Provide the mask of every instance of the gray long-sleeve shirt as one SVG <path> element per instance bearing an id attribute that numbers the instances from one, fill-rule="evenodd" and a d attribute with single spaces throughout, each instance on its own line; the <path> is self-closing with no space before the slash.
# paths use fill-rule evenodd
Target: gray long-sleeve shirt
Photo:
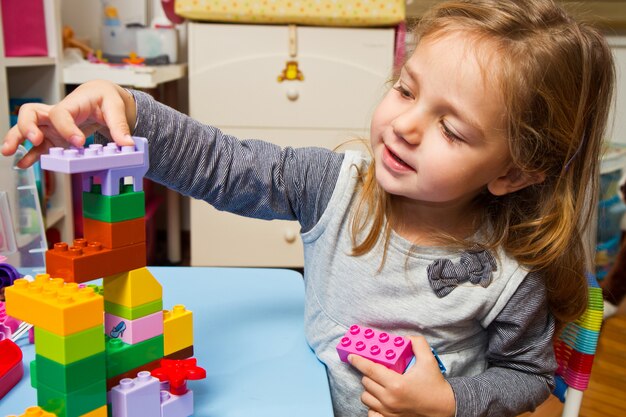
<path id="1" fill-rule="evenodd" d="M 537 406 L 549 395 L 556 366 L 552 346 L 554 320 L 548 311 L 545 285 L 538 274 L 527 272 L 503 253 L 498 254 L 498 265 L 488 286 L 461 284 L 443 297 L 437 296 L 428 281 L 427 267 L 442 259 L 459 266 L 461 255 L 443 249 L 416 247 L 392 233 L 387 262 L 379 274 L 380 252 L 375 250 L 361 257 L 349 256 L 349 213 L 357 191 L 356 170 L 365 168 L 369 161 L 354 153 L 342 154 L 319 148 L 282 148 L 263 141 L 238 139 L 224 134 L 216 128 L 202 124 L 153 100 L 146 94 L 133 91 L 137 104 L 137 123 L 133 134 L 149 140 L 150 166 L 147 177 L 189 196 L 204 200 L 218 209 L 261 219 L 299 220 L 305 249 L 305 330 L 309 343 L 328 370 L 334 409 L 337 416 L 365 415 L 366 411 L 360 400 L 362 389 L 358 373 L 347 364 L 340 362 L 334 349 L 340 337 L 352 323 L 370 326 L 393 333 L 424 335 L 448 368 L 447 379 L 454 392 L 458 416 L 513 416 Z"/>

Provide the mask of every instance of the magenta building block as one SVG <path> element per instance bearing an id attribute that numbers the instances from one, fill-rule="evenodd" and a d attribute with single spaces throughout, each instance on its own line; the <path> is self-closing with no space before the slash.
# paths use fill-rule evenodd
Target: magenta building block
<path id="1" fill-rule="evenodd" d="M 90 191 L 93 178 L 99 178 L 102 188 L 102 195 L 119 195 L 120 180 L 126 177 L 133 177 L 133 191 L 143 191 L 143 178 L 149 167 L 149 160 L 147 142 L 146 138 L 134 137 L 135 146 L 118 147 L 115 143 L 110 143 L 105 146 L 98 144 L 91 145 L 87 148 L 51 148 L 48 155 L 42 155 L 40 159 L 42 169 L 66 173 L 82 173 L 83 191 Z"/>
<path id="2" fill-rule="evenodd" d="M 113 417 L 146 417 L 161 416 L 160 383 L 157 378 L 152 377 L 148 371 L 140 371 L 135 379 L 126 378 L 122 379 L 118 385 L 112 388 L 109 395 L 109 399 L 111 403 L 111 409 Z"/>
<path id="3" fill-rule="evenodd" d="M 347 358 L 349 354 L 355 354 L 371 360 L 399 373 L 403 373 L 413 357 L 411 342 L 408 338 L 383 332 L 376 331 L 370 328 L 362 328 L 357 325 L 352 325 L 339 342 L 336 348 L 341 360 L 347 363 Z"/>
<path id="4" fill-rule="evenodd" d="M 124 343 L 131 344 L 135 344 L 157 336 L 163 334 L 163 312 L 161 311 L 133 320 L 131 320 L 108 313 L 105 313 L 105 332 L 109 337 L 121 339 Z"/>
<path id="5" fill-rule="evenodd" d="M 161 409 L 161 417 L 188 417 L 193 415 L 193 392 L 189 390 L 183 395 L 174 395 L 167 391 L 160 391 Z"/>
<path id="6" fill-rule="evenodd" d="M 19 327 L 21 321 L 10 316 L 6 315 L 6 309 L 4 301 L 0 301 L 0 340 L 10 339 L 12 335 Z"/>

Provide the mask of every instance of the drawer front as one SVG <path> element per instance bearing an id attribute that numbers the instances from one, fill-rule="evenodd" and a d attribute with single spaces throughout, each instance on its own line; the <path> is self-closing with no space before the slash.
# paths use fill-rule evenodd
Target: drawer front
<path id="1" fill-rule="evenodd" d="M 297 128 L 343 128 L 362 129 L 367 128 L 372 111 L 388 87 L 393 60 L 394 29 L 368 29 L 297 27 L 297 60 L 304 79 L 278 82 L 278 78 L 289 60 L 289 29 L 285 26 L 235 25 L 191 23 L 189 30 L 189 74 L 191 115 L 201 121 L 221 126 Z"/>
<path id="2" fill-rule="evenodd" d="M 303 251 L 300 236 L 300 225 L 294 221 L 266 221 L 246 218 L 216 210 L 202 200 L 190 200 L 191 242 L 191 266 L 230 266 L 303 267 Z M 341 149 L 366 149 L 357 142 L 346 142 L 352 139 L 365 136 L 367 132 L 363 131 L 286 130 L 258 129 L 225 129 L 226 132 L 241 138 L 255 138 L 264 139 L 282 146 L 320 146 L 334 149 L 341 144 Z"/>

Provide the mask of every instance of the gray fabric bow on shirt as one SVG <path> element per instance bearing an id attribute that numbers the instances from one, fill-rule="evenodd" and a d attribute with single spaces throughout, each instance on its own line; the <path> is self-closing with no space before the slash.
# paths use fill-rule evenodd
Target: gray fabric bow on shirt
<path id="1" fill-rule="evenodd" d="M 454 263 L 448 259 L 437 259 L 427 267 L 427 273 L 429 282 L 432 289 L 439 298 L 444 297 L 450 293 L 459 285 L 466 282 L 481 286 L 485 288 L 490 285 L 492 278 L 492 272 L 497 270 L 497 264 L 490 252 L 483 250 L 472 252 L 463 252 L 458 263 Z"/>

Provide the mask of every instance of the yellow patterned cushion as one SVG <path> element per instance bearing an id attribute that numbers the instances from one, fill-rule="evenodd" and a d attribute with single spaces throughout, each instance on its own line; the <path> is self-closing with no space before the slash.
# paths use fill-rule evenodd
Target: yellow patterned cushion
<path id="1" fill-rule="evenodd" d="M 325 26 L 391 26 L 403 21 L 405 17 L 405 0 L 247 0 L 175 0 L 175 13 L 188 19 L 206 21 L 270 24 L 295 24 Z"/>

